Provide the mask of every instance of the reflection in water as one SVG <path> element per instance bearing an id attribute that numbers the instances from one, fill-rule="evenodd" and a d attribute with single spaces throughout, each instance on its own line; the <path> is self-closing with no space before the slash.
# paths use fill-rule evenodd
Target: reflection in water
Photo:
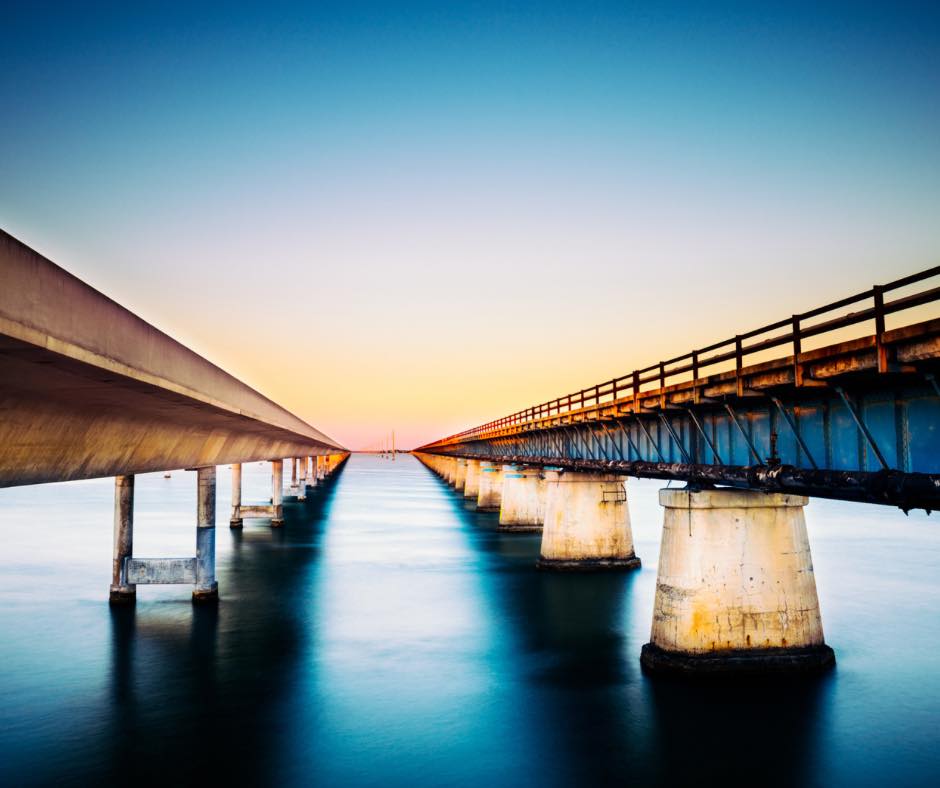
<path id="1" fill-rule="evenodd" d="M 31 491 L 0 491 L 0 524 L 7 538 L 0 579 L 0 784 L 48 783 L 103 784 L 442 785 L 686 784 L 706 782 L 792 784 L 927 782 L 940 765 L 936 736 L 940 691 L 931 659 L 940 646 L 934 576 L 940 541 L 925 523 L 828 503 L 811 525 L 827 635 L 839 653 L 839 668 L 827 676 L 790 683 L 725 681 L 706 684 L 645 676 L 638 655 L 649 633 L 661 516 L 654 484 L 631 483 L 631 508 L 642 571 L 578 575 L 535 571 L 539 535 L 497 533 L 496 515 L 478 513 L 415 460 L 354 456 L 343 471 L 305 501 L 287 503 L 283 530 L 250 520 L 243 531 L 229 531 L 221 488 L 218 576 L 222 597 L 218 607 L 192 607 L 185 588 L 141 589 L 137 609 L 107 607 L 109 482 L 60 486 L 49 500 L 28 497 Z M 140 477 L 141 538 L 176 539 L 191 544 L 192 488 L 181 475 Z M 55 530 L 31 527 L 38 520 L 73 515 L 60 547 Z M 245 483 L 266 489 L 266 467 L 247 467 Z M 908 619 L 892 612 L 916 597 L 924 614 Z M 907 641 L 922 644 L 916 651 L 896 646 Z M 866 583 L 879 594 L 859 595 Z"/>

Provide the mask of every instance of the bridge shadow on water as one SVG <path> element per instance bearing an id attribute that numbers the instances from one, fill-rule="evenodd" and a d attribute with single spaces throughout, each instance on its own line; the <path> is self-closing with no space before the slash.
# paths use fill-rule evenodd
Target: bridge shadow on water
<path id="1" fill-rule="evenodd" d="M 112 729 L 107 737 L 113 749 L 108 757 L 98 758 L 98 767 L 107 770 L 95 780 L 112 784 L 270 784 L 278 769 L 279 739 L 291 733 L 284 707 L 290 705 L 292 689 L 311 668 L 301 662 L 317 632 L 307 617 L 307 605 L 319 568 L 320 541 L 343 471 L 342 467 L 302 502 L 284 503 L 284 527 L 272 530 L 265 520 L 246 520 L 244 530 L 228 530 L 220 520 L 218 541 L 231 537 L 231 554 L 219 566 L 220 604 L 192 606 L 189 601 L 139 602 L 135 608 L 111 608 L 111 657 Z"/>
<path id="2" fill-rule="evenodd" d="M 507 534 L 497 531 L 498 515 L 478 511 L 435 475 L 461 524 L 468 546 L 484 558 L 488 567 L 481 580 L 491 614 L 499 621 L 503 636 L 513 641 L 513 669 L 526 712 L 523 718 L 532 753 L 517 752 L 535 764 L 532 781 L 550 784 L 631 784 L 686 785 L 715 783 L 777 785 L 812 784 L 825 699 L 835 677 L 696 681 L 647 675 L 640 669 L 639 654 L 653 614 L 649 600 L 635 601 L 640 573 L 554 573 L 535 570 L 541 538 L 539 534 Z M 655 560 L 645 570 L 655 576 Z"/>

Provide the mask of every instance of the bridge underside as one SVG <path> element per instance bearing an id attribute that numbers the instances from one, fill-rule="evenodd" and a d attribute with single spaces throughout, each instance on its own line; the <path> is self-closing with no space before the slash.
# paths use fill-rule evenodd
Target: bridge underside
<path id="1" fill-rule="evenodd" d="M 886 371 L 879 371 L 874 337 L 835 345 L 795 358 L 790 356 L 751 367 L 641 393 L 637 396 L 536 419 L 479 436 L 423 447 L 428 452 L 507 462 L 531 463 L 587 470 L 606 470 L 639 476 L 895 505 L 905 508 L 940 509 L 940 455 L 936 450 L 940 425 L 940 393 L 934 373 L 940 374 L 940 321 L 932 321 L 885 334 L 884 343 L 892 361 Z"/>
<path id="2" fill-rule="evenodd" d="M 4 232 L 0 231 L 0 487 L 280 458 L 343 453 L 343 448 L 319 431 Z"/>
<path id="3" fill-rule="evenodd" d="M 331 453 L 336 449 L 307 437 L 155 385 L 119 375 L 8 337 L 0 337 L 0 447 L 0 487 L 221 464 Z"/>

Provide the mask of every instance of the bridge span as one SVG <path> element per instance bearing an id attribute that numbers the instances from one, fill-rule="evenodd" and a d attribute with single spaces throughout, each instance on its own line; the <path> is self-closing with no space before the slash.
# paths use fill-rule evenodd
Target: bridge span
<path id="1" fill-rule="evenodd" d="M 664 522 L 652 635 L 641 657 L 646 668 L 684 671 L 817 670 L 834 664 L 833 651 L 825 644 L 803 508 L 811 496 L 933 510 L 940 508 L 940 322 L 938 266 L 517 412 L 420 447 L 415 454 L 480 508 L 500 511 L 500 528 L 507 531 L 542 531 L 540 568 L 551 570 L 628 570 L 638 567 L 630 524 L 626 479 L 630 476 L 685 482 L 686 487 L 661 490 Z"/>
<path id="2" fill-rule="evenodd" d="M 112 476 L 116 476 L 112 601 L 133 601 L 138 583 L 193 583 L 195 600 L 217 598 L 214 574 L 215 483 L 216 465 L 231 464 L 233 477 L 232 527 L 240 527 L 245 517 L 266 517 L 276 528 L 282 521 L 282 459 L 292 459 L 292 492 L 299 498 L 343 463 L 349 451 L 329 437 L 4 232 L 0 235 L 0 487 Z M 144 559 L 133 556 L 133 500 L 134 474 L 182 468 L 198 472 L 196 557 Z M 241 502 L 241 463 L 260 460 L 272 462 L 272 494 L 270 502 L 250 506 Z"/>

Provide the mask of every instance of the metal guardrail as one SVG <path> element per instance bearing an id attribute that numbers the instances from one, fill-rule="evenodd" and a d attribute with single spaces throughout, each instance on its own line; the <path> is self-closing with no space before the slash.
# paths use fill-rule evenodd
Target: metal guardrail
<path id="1" fill-rule="evenodd" d="M 703 370 L 734 360 L 738 392 L 742 394 L 744 359 L 751 355 L 784 345 L 791 345 L 794 359 L 794 378 L 797 385 L 801 383 L 802 370 L 799 364 L 803 341 L 871 320 L 876 324 L 874 334 L 879 371 L 887 371 L 887 356 L 883 342 L 886 316 L 940 300 L 940 287 L 934 287 L 889 301 L 884 300 L 887 293 L 940 276 L 940 265 L 822 306 L 641 369 L 628 374 L 529 408 L 433 442 L 420 448 L 483 438 L 496 431 L 568 412 L 633 397 L 637 405 L 644 384 L 658 383 L 660 390 L 665 389 L 670 378 L 691 373 L 693 382 L 701 379 Z M 808 326 L 807 321 L 870 299 L 872 306 Z M 787 328 L 789 332 L 744 344 L 765 334 Z"/>

